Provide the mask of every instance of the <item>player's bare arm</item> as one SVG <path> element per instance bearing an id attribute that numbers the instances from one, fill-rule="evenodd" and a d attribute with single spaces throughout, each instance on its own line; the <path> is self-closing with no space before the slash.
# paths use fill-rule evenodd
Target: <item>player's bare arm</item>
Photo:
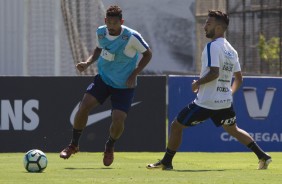
<path id="1" fill-rule="evenodd" d="M 85 71 L 88 67 L 90 65 L 96 61 L 100 55 L 100 54 L 102 50 L 101 48 L 96 47 L 93 52 L 93 53 L 85 62 L 81 62 L 76 65 L 76 68 L 81 72 Z"/>
<path id="2" fill-rule="evenodd" d="M 193 92 L 197 92 L 199 88 L 200 85 L 207 83 L 216 79 L 219 77 L 219 67 L 210 67 L 210 69 L 208 73 L 204 76 L 201 78 L 197 80 L 194 80 L 192 84 L 192 90 Z"/>
<path id="3" fill-rule="evenodd" d="M 152 53 L 150 48 L 149 48 L 143 53 L 142 53 L 143 55 L 137 67 L 136 68 L 128 78 L 127 83 L 126 82 L 127 87 L 131 88 L 134 87 L 137 75 L 142 71 L 149 62 L 150 61 L 152 57 Z"/>
<path id="4" fill-rule="evenodd" d="M 232 87 L 232 94 L 234 94 L 240 87 L 243 81 L 243 79 L 241 71 L 237 71 L 239 72 L 234 72 L 235 79 L 234 80 L 231 89 Z"/>

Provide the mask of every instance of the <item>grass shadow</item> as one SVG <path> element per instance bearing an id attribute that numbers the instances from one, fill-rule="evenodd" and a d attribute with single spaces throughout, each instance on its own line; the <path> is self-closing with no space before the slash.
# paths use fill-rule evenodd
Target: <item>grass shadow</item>
<path id="1" fill-rule="evenodd" d="M 70 170 L 109 170 L 114 168 L 107 168 L 103 167 L 99 168 L 80 168 L 68 167 L 63 169 Z"/>
<path id="2" fill-rule="evenodd" d="M 45 172 L 44 171 L 40 172 L 33 172 L 23 171 L 23 173 L 32 174 L 44 174 Z"/>
<path id="3" fill-rule="evenodd" d="M 235 170 L 233 169 L 196 169 L 198 170 L 194 169 L 196 170 L 189 169 L 181 170 L 174 169 L 170 171 L 179 172 L 211 172 L 216 171 L 216 172 L 220 171 Z"/>

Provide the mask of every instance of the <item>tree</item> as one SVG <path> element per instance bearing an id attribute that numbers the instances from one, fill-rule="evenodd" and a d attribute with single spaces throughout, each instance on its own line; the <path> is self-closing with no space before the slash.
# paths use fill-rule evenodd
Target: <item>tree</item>
<path id="1" fill-rule="evenodd" d="M 279 67 L 278 63 L 280 55 L 280 38 L 278 37 L 273 37 L 271 38 L 267 41 L 264 35 L 262 34 L 260 34 L 259 38 L 259 42 L 258 46 L 260 59 L 266 63 L 268 64 L 268 69 L 270 70 L 269 72 L 276 75 L 279 74 Z"/>

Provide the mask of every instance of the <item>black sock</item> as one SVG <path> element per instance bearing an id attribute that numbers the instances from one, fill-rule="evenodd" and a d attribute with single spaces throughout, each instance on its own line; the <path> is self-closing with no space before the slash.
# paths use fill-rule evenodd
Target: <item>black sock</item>
<path id="1" fill-rule="evenodd" d="M 255 143 L 257 142 L 252 142 L 250 143 L 246 146 L 250 149 L 257 155 L 258 159 L 260 159 L 266 156 L 265 152 Z"/>
<path id="2" fill-rule="evenodd" d="M 176 153 L 176 151 L 173 151 L 168 148 L 167 147 L 166 152 L 161 162 L 162 164 L 167 165 L 172 165 L 172 160 L 174 156 Z"/>
<path id="3" fill-rule="evenodd" d="M 82 133 L 82 130 L 78 130 L 73 128 L 73 136 L 71 141 L 71 145 L 72 144 L 76 146 L 80 145 L 79 144 L 79 140 Z"/>
<path id="4" fill-rule="evenodd" d="M 114 143 L 117 141 L 114 139 L 110 136 L 109 135 L 108 141 L 106 143 L 107 147 L 114 147 Z"/>

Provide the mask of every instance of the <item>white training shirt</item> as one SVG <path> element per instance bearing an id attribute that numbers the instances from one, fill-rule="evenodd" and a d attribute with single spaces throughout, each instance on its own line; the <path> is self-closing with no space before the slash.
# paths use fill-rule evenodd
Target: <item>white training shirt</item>
<path id="1" fill-rule="evenodd" d="M 231 87 L 233 74 L 235 72 L 241 71 L 240 65 L 237 52 L 230 44 L 225 38 L 218 38 L 207 44 L 203 50 L 201 59 L 202 63 L 200 78 L 206 75 L 209 71 L 211 67 L 219 67 L 219 77 L 212 81 L 205 84 L 200 85 L 199 91 L 198 91 L 196 99 L 194 101 L 197 105 L 205 108 L 214 110 L 228 108 L 230 107 L 233 100 Z"/>
<path id="2" fill-rule="evenodd" d="M 147 50 L 149 46 L 148 45 L 141 35 L 141 34 L 134 30 L 127 27 L 123 25 L 122 26 L 121 25 L 122 29 L 120 35 L 123 33 L 124 29 L 125 28 L 129 29 L 134 33 L 129 39 L 124 51 L 124 54 L 129 57 L 134 57 L 136 53 L 136 52 L 143 53 Z M 112 41 L 119 37 L 119 36 L 115 36 L 109 35 L 108 29 L 106 29 L 106 38 Z M 96 32 L 96 45 L 98 48 L 102 48 L 99 43 L 98 40 L 98 36 Z"/>

